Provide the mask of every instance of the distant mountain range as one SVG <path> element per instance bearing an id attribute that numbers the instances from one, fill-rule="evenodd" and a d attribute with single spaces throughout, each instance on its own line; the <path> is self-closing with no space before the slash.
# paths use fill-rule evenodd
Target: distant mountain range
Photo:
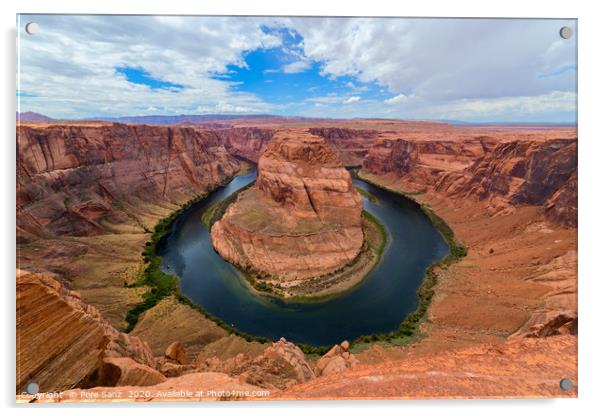
<path id="1" fill-rule="evenodd" d="M 82 119 L 57 119 L 51 118 L 39 113 L 31 112 L 17 113 L 17 120 L 33 122 L 72 121 L 101 121 L 138 124 L 167 125 L 187 123 L 200 123 L 219 122 L 244 119 L 247 120 L 261 120 L 272 119 L 276 121 L 313 120 L 324 120 L 316 118 L 293 117 L 263 114 L 245 115 L 212 114 L 192 115 L 160 115 L 138 116 L 106 117 L 94 117 Z"/>
<path id="2" fill-rule="evenodd" d="M 46 122 L 54 121 L 55 120 L 42 114 L 28 111 L 28 112 L 19 113 L 18 111 L 16 114 L 16 119 L 21 121 Z"/>
<path id="3" fill-rule="evenodd" d="M 295 116 L 284 116 L 264 114 L 243 115 L 225 114 L 160 115 L 109 117 L 94 117 L 82 119 L 55 119 L 39 113 L 28 111 L 29 112 L 16 113 L 17 120 L 29 122 L 75 121 L 102 121 L 135 124 L 166 125 L 170 125 L 186 123 L 203 123 L 220 122 L 236 120 L 273 120 L 274 122 L 293 121 L 320 121 L 328 120 L 328 118 L 307 117 Z M 453 125 L 462 126 L 486 127 L 487 126 L 527 126 L 531 127 L 538 126 L 576 126 L 576 123 L 531 122 L 471 122 L 456 120 L 445 120 L 428 120 L 430 121 L 446 123 Z"/>

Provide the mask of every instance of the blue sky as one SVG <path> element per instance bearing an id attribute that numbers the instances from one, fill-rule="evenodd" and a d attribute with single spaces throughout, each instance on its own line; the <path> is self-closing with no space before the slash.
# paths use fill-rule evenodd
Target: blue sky
<path id="1" fill-rule="evenodd" d="M 161 80 L 154 77 L 141 67 L 130 67 L 125 66 L 121 67 L 116 67 L 116 73 L 124 76 L 128 82 L 135 84 L 148 86 L 151 90 L 166 89 L 175 92 L 177 92 L 185 87 L 183 85 Z"/>
<path id="2" fill-rule="evenodd" d="M 350 118 L 363 117 L 481 121 L 527 121 L 572 122 L 576 121 L 576 36 L 565 41 L 558 36 L 560 26 L 570 26 L 576 34 L 576 22 L 569 20 L 405 19 L 187 17 L 25 15 L 19 19 L 19 72 L 17 95 L 20 111 L 34 111 L 58 118 L 81 118 L 99 116 L 220 113 L 227 114 L 274 114 L 296 116 Z M 40 34 L 27 36 L 22 29 L 28 21 L 39 22 Z"/>

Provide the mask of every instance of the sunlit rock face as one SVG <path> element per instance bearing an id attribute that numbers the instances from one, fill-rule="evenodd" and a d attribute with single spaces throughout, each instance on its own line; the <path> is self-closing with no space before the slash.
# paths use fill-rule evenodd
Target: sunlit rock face
<path id="1" fill-rule="evenodd" d="M 353 186 L 350 174 L 343 166 L 335 153 L 322 138 L 301 130 L 283 130 L 275 134 L 259 161 L 256 185 L 238 196 L 237 201 L 230 206 L 220 221 L 214 224 L 211 232 L 214 248 L 227 260 L 242 267 L 291 280 L 313 278 L 336 270 L 357 257 L 363 243 L 363 233 L 361 223 L 362 204 L 360 196 Z"/>

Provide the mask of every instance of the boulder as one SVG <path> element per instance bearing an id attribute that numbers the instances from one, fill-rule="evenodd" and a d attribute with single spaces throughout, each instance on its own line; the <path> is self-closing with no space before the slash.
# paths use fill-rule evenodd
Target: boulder
<path id="1" fill-rule="evenodd" d="M 100 368 L 98 379 L 98 385 L 103 386 L 148 386 L 158 384 L 165 381 L 166 377 L 158 371 L 146 365 L 138 363 L 130 358 L 126 357 L 118 358 L 105 358 Z"/>
<path id="2" fill-rule="evenodd" d="M 180 342 L 176 341 L 168 346 L 165 352 L 165 357 L 175 361 L 179 364 L 183 365 L 188 364 L 188 360 L 187 353 L 184 347 Z"/>
<path id="3" fill-rule="evenodd" d="M 317 376 L 323 376 L 343 372 L 356 366 L 359 362 L 355 356 L 348 351 L 349 347 L 349 341 L 344 341 L 339 345 L 335 345 L 323 356 L 316 362 L 315 372 Z"/>
<path id="4" fill-rule="evenodd" d="M 283 389 L 296 384 L 306 382 L 315 377 L 314 373 L 304 354 L 297 346 L 283 338 L 274 343 L 264 351 L 264 353 L 254 359 L 240 370 L 242 379 L 248 383 L 271 389 Z"/>

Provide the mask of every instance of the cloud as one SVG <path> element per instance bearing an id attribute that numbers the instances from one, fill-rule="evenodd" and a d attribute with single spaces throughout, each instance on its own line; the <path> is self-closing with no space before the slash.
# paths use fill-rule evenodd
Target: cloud
<path id="1" fill-rule="evenodd" d="M 289 22 L 303 38 L 304 53 L 307 57 L 320 63 L 324 76 L 340 77 L 347 76 L 354 77 L 361 82 L 377 82 L 395 95 L 411 89 L 413 94 L 432 101 L 526 95 L 537 95 L 554 90 L 575 90 L 576 72 L 565 71 L 561 76 L 537 80 L 539 74 L 551 72 L 576 62 L 576 36 L 568 40 L 559 39 L 558 28 L 565 25 L 575 28 L 575 20 L 501 19 L 395 19 L 361 18 L 340 19 L 296 18 Z"/>
<path id="2" fill-rule="evenodd" d="M 530 119 L 557 121 L 572 121 L 576 114 L 576 35 L 568 40 L 559 39 L 558 28 L 567 25 L 576 30 L 576 21 L 549 19 L 436 19 L 220 17 L 40 15 L 28 17 L 40 23 L 40 36 L 27 36 L 19 29 L 19 102 L 21 111 L 35 111 L 59 118 L 78 118 L 94 116 L 137 115 L 160 112 L 175 114 L 199 112 L 270 113 L 332 117 L 453 118 L 462 119 Z M 268 67 L 254 68 L 248 53 L 259 50 L 266 53 Z M 286 84 L 281 79 L 315 79 L 315 86 L 291 91 L 296 83 Z M 252 82 L 235 77 L 234 65 L 249 71 Z M 136 69 L 141 72 L 127 74 L 117 68 Z M 272 85 L 264 76 L 274 72 Z M 311 97 L 318 91 L 323 91 L 323 97 Z"/>
<path id="3" fill-rule="evenodd" d="M 40 112 L 58 118 L 79 118 L 100 115 L 136 115 L 149 113 L 149 103 L 171 114 L 192 113 L 199 106 L 219 108 L 221 103 L 229 103 L 232 111 L 247 109 L 251 112 L 270 112 L 275 106 L 262 100 L 254 94 L 234 89 L 236 83 L 223 79 L 215 79 L 215 74 L 227 74 L 229 65 L 245 65 L 244 54 L 249 50 L 278 47 L 283 42 L 278 36 L 261 30 L 266 19 L 258 19 L 191 17 L 41 15 L 31 17 L 44 29 L 40 36 L 21 35 L 19 39 L 19 55 L 20 63 L 19 90 L 26 91 L 33 97 L 20 97 L 20 109 Z M 128 81 L 126 74 L 117 72 L 119 68 L 137 68 L 146 78 L 146 85 Z M 177 85 L 185 88 L 148 88 L 153 79 L 164 86 Z"/>
<path id="4" fill-rule="evenodd" d="M 299 73 L 305 71 L 311 67 L 310 63 L 306 61 L 297 61 L 286 65 L 283 68 L 283 72 L 289 74 Z"/>
<path id="5" fill-rule="evenodd" d="M 388 99 L 386 99 L 383 101 L 387 104 L 392 104 L 392 105 L 401 103 L 407 101 L 408 97 L 402 93 Z"/>
<path id="6" fill-rule="evenodd" d="M 201 113 L 249 113 L 253 112 L 253 109 L 249 107 L 234 105 L 230 103 L 224 102 L 223 101 L 211 106 L 199 106 L 196 108 L 196 112 Z"/>
<path id="7" fill-rule="evenodd" d="M 532 115 L 543 114 L 547 112 L 560 112 L 571 111 L 575 108 L 577 95 L 573 92 L 554 91 L 546 94 L 534 96 L 501 97 L 497 98 L 470 100 L 459 100 L 431 109 L 432 115 L 442 118 L 474 118 L 475 116 L 486 117 L 493 117 L 502 114 L 525 114 Z"/>

